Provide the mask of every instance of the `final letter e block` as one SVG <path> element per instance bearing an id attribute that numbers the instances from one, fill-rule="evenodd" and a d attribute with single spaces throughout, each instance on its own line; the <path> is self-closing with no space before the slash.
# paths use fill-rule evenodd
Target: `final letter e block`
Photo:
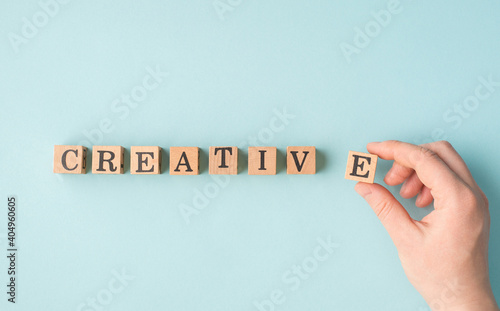
<path id="1" fill-rule="evenodd" d="M 349 151 L 348 159 L 346 168 L 345 179 L 347 179 L 369 183 L 373 183 L 375 175 L 378 156 L 373 154 L 351 151 Z"/>
<path id="2" fill-rule="evenodd" d="M 54 145 L 54 162 L 53 173 L 79 174 L 86 174 L 86 160 L 87 148 L 83 146 L 65 145 Z"/>
<path id="3" fill-rule="evenodd" d="M 124 170 L 124 148 L 121 146 L 92 146 L 92 174 L 123 174 Z"/>
<path id="4" fill-rule="evenodd" d="M 132 146 L 130 154 L 131 160 L 131 164 L 130 168 L 131 174 L 161 174 L 161 148 L 158 146 Z"/>
<path id="5" fill-rule="evenodd" d="M 316 150 L 314 146 L 288 146 L 287 149 L 286 161 L 287 163 L 287 174 L 316 174 Z"/>

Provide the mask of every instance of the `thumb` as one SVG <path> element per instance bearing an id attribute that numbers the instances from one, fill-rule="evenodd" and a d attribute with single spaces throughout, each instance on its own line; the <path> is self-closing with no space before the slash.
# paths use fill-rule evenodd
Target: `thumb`
<path id="1" fill-rule="evenodd" d="M 384 187 L 378 184 L 371 184 L 360 182 L 355 185 L 355 191 L 363 197 L 371 207 L 389 234 L 397 248 L 410 238 L 411 239 L 414 235 L 417 228 L 414 221 L 395 197 Z"/>

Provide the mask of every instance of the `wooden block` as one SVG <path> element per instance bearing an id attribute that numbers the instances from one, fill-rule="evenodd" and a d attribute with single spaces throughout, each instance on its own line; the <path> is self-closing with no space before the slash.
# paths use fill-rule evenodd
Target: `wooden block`
<path id="1" fill-rule="evenodd" d="M 347 179 L 369 183 L 373 183 L 375 175 L 378 156 L 373 154 L 351 151 L 349 151 L 345 176 L 345 179 Z"/>
<path id="2" fill-rule="evenodd" d="M 199 175 L 199 161 L 200 153 L 198 147 L 170 147 L 170 175 Z"/>
<path id="3" fill-rule="evenodd" d="M 248 147 L 248 175 L 276 175 L 276 163 L 277 151 L 276 147 Z"/>
<path id="4" fill-rule="evenodd" d="M 131 161 L 130 168 L 131 174 L 161 174 L 161 163 L 162 159 L 161 154 L 161 148 L 158 146 L 132 146 L 130 153 Z"/>
<path id="5" fill-rule="evenodd" d="M 86 166 L 87 148 L 83 146 L 69 145 L 54 145 L 54 162 L 53 173 L 79 174 L 86 174 Z"/>
<path id="6" fill-rule="evenodd" d="M 238 156 L 238 147 L 219 147 L 211 146 L 209 149 L 209 174 L 213 175 L 218 174 L 235 175 L 237 174 Z"/>
<path id="7" fill-rule="evenodd" d="M 121 146 L 92 146 L 92 174 L 123 174 L 124 168 L 124 148 Z"/>
<path id="8" fill-rule="evenodd" d="M 287 174 L 316 174 L 316 150 L 314 146 L 287 146 Z"/>

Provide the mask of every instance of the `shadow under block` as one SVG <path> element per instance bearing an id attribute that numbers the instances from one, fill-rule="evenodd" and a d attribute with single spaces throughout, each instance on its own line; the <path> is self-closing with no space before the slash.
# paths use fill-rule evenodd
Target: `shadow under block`
<path id="1" fill-rule="evenodd" d="M 154 174 L 161 174 L 161 148 L 158 146 L 132 146 L 130 153 L 130 170 L 131 174 L 139 174 L 143 175 Z"/>
<path id="2" fill-rule="evenodd" d="M 378 156 L 373 154 L 351 151 L 349 151 L 345 176 L 345 179 L 347 179 L 369 183 L 373 183 L 375 175 Z"/>
<path id="3" fill-rule="evenodd" d="M 199 162 L 200 153 L 198 147 L 170 147 L 170 175 L 198 175 L 200 170 L 199 166 L 200 160 Z"/>
<path id="4" fill-rule="evenodd" d="M 276 147 L 248 147 L 248 175 L 276 175 L 276 163 L 277 151 Z"/>
<path id="5" fill-rule="evenodd" d="M 287 149 L 286 161 L 287 163 L 287 174 L 316 174 L 316 148 L 313 146 L 288 146 Z"/>
<path id="6" fill-rule="evenodd" d="M 54 160 L 53 173 L 79 174 L 86 174 L 86 164 L 87 148 L 83 146 L 71 145 L 54 145 Z"/>
<path id="7" fill-rule="evenodd" d="M 214 175 L 220 174 L 231 175 L 237 175 L 238 155 L 238 147 L 225 147 L 211 146 L 209 149 L 209 174 Z"/>
<path id="8" fill-rule="evenodd" d="M 92 146 L 92 174 L 123 174 L 124 170 L 124 148 L 121 146 Z"/>

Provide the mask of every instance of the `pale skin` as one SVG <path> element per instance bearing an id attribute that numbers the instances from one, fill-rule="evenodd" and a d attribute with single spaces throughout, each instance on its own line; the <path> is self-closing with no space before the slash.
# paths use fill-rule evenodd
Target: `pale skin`
<path id="1" fill-rule="evenodd" d="M 384 182 L 389 186 L 402 185 L 400 193 L 403 198 L 411 198 L 417 196 L 416 203 L 417 207 L 426 207 L 434 201 L 434 210 L 420 221 L 413 220 L 397 199 L 384 187 L 378 184 L 357 183 L 355 189 L 370 205 L 391 237 L 397 249 L 404 270 L 409 280 L 427 302 L 432 310 L 499 311 L 491 288 L 488 270 L 488 245 L 490 224 L 489 207 L 487 198 L 474 179 L 462 158 L 448 142 L 442 141 L 419 146 L 397 141 L 368 143 L 367 150 L 385 160 L 394 160 L 393 165 L 384 178 Z"/>

